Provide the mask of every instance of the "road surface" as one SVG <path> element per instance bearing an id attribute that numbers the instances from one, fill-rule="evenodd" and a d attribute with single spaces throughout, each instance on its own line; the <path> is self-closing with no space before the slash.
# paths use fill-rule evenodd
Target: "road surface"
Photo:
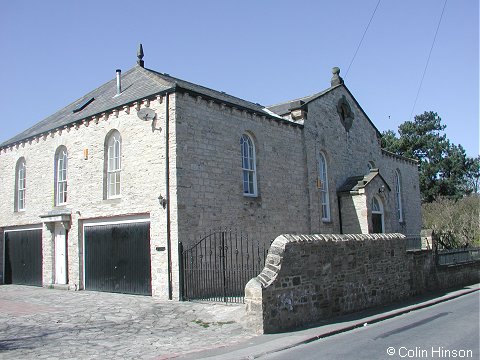
<path id="1" fill-rule="evenodd" d="M 369 325 L 350 331 L 315 341 L 286 350 L 263 356 L 262 360 L 303 360 L 334 359 L 351 360 L 368 359 L 450 359 L 454 358 L 473 359 L 480 359 L 479 346 L 480 339 L 479 328 L 479 291 L 429 307 L 407 313 L 397 317 Z"/>

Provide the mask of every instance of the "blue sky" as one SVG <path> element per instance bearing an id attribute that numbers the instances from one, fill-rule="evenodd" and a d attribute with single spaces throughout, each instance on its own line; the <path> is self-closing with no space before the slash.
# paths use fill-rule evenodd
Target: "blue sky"
<path id="1" fill-rule="evenodd" d="M 5 141 L 107 81 L 115 77 L 115 69 L 127 70 L 135 64 L 138 42 L 144 45 L 146 67 L 265 105 L 269 105 L 315 93 L 329 87 L 332 66 L 339 66 L 347 86 L 380 131 L 396 130 L 402 122 L 409 120 L 443 5 L 444 0 L 382 0 L 348 74 L 346 72 L 378 0 L 214 1 L 128 1 L 116 0 L 46 1 L 0 1 L 0 124 L 0 142 Z M 413 114 L 436 110 L 446 126 L 447 137 L 453 142 L 464 146 L 469 156 L 478 156 L 479 149 L 479 0 L 448 0 L 430 61 Z"/>

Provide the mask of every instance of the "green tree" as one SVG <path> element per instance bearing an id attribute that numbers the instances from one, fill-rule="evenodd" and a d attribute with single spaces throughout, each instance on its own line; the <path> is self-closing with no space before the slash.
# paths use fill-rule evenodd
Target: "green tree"
<path id="1" fill-rule="evenodd" d="M 467 159 L 468 164 L 467 165 L 467 170 L 464 176 L 464 190 L 466 194 L 480 194 L 480 155 L 475 158 L 471 158 Z"/>
<path id="2" fill-rule="evenodd" d="M 441 119 L 437 113 L 431 111 L 415 116 L 414 121 L 407 121 L 400 125 L 398 129 L 399 136 L 390 130 L 383 133 L 382 140 L 382 147 L 396 154 L 419 160 L 419 176 L 421 193 L 424 202 L 431 202 L 440 196 L 452 198 L 460 198 L 465 192 L 465 177 L 469 167 L 469 161 L 462 146 L 450 143 L 444 132 L 446 125 L 441 124 Z"/>

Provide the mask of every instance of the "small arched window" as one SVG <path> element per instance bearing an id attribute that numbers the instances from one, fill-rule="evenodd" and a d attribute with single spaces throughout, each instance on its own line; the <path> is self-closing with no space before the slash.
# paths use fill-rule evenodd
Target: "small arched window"
<path id="1" fill-rule="evenodd" d="M 403 222 L 403 215 L 402 198 L 401 179 L 399 171 L 397 171 L 399 170 L 395 171 L 395 191 L 397 210 L 397 217 L 399 222 Z"/>
<path id="2" fill-rule="evenodd" d="M 318 166 L 319 176 L 318 187 L 320 191 L 321 202 L 322 212 L 322 221 L 330 221 L 330 209 L 329 198 L 328 183 L 327 162 L 325 157 L 323 153 L 320 153 L 319 156 Z"/>
<path id="3" fill-rule="evenodd" d="M 15 211 L 21 211 L 25 210 L 26 190 L 26 163 L 25 158 L 21 157 L 17 162 L 16 166 L 15 187 L 15 201 L 14 203 Z"/>
<path id="4" fill-rule="evenodd" d="M 242 161 L 243 190 L 243 194 L 246 196 L 250 196 L 254 197 L 257 196 L 257 182 L 256 167 L 255 150 L 254 143 L 251 137 L 247 134 L 243 134 L 240 140 Z"/>
<path id="5" fill-rule="evenodd" d="M 369 161 L 367 164 L 367 168 L 368 170 L 367 174 L 370 173 L 371 170 L 375 168 L 375 163 L 373 161 Z"/>
<path id="6" fill-rule="evenodd" d="M 65 146 L 60 146 L 57 150 L 55 156 L 55 205 L 64 205 L 67 201 L 67 177 L 68 155 L 67 150 Z"/>
<path id="7" fill-rule="evenodd" d="M 105 144 L 105 149 L 106 175 L 105 180 L 106 184 L 106 197 L 107 199 L 119 197 L 120 195 L 121 173 L 121 138 L 120 133 L 116 130 L 112 130 L 107 136 Z"/>
<path id="8" fill-rule="evenodd" d="M 372 199 L 372 204 L 371 206 L 373 233 L 383 233 L 384 231 L 384 214 L 382 201 L 376 196 L 375 195 Z"/>

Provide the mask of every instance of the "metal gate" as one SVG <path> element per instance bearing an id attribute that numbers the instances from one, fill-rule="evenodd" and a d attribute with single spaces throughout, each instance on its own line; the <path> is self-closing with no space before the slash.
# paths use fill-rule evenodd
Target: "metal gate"
<path id="1" fill-rule="evenodd" d="M 146 295 L 151 295 L 151 272 L 150 249 L 150 223 L 124 223 L 104 225 L 88 226 L 84 227 L 85 251 L 85 288 L 89 290 Z"/>
<path id="2" fill-rule="evenodd" d="M 211 232 L 203 237 L 193 246 L 184 250 L 181 242 L 179 252 L 181 260 L 182 271 L 181 284 L 183 300 L 197 300 L 231 302 L 244 302 L 244 288 L 248 281 L 259 274 L 263 269 L 268 248 L 265 244 L 249 239 L 246 234 L 232 230 L 220 230 Z"/>
<path id="3" fill-rule="evenodd" d="M 16 284 L 42 286 L 42 229 L 35 229 L 37 230 L 11 231 L 5 232 L 5 263 L 4 280 L 5 284 Z"/>

